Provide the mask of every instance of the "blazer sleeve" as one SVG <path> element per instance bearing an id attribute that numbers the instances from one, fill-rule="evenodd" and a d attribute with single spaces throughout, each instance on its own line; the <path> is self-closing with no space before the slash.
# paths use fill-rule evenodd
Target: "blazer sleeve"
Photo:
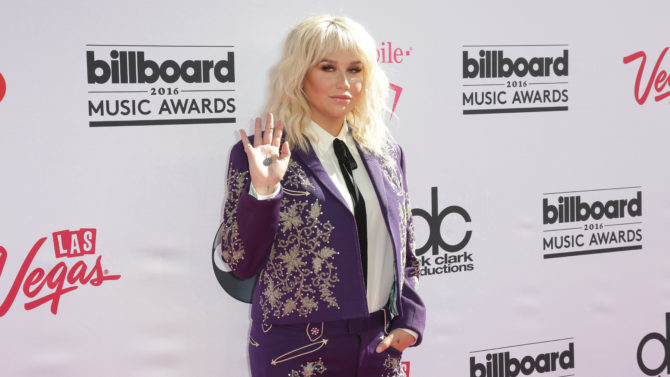
<path id="1" fill-rule="evenodd" d="M 426 316 L 426 310 L 423 302 L 418 293 L 418 281 L 420 274 L 420 262 L 414 252 L 415 239 L 411 208 L 407 191 L 407 184 L 405 170 L 405 161 L 402 149 L 398 147 L 400 150 L 400 162 L 403 184 L 405 188 L 406 245 L 404 267 L 404 283 L 401 288 L 400 305 L 400 315 L 395 317 L 392 321 L 391 326 L 392 329 L 399 328 L 411 329 L 417 333 L 418 337 L 413 346 L 417 346 L 422 342 Z"/>
<path id="2" fill-rule="evenodd" d="M 249 194 L 250 178 L 247 156 L 240 141 L 231 150 L 227 179 L 227 195 L 224 206 L 223 220 L 224 226 L 222 241 L 222 254 L 223 260 L 230 268 L 235 276 L 244 279 L 251 277 L 260 271 L 269 257 L 272 245 L 279 223 L 280 204 L 283 197 L 283 189 L 275 197 L 265 200 L 258 200 Z"/>

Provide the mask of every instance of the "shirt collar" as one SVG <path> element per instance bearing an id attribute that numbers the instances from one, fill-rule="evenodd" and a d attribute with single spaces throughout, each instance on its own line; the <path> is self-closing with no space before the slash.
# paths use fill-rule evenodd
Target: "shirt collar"
<path id="1" fill-rule="evenodd" d="M 307 133 L 314 136 L 313 140 L 310 138 L 311 143 L 317 155 L 323 155 L 330 150 L 333 150 L 333 141 L 336 137 L 333 136 L 312 120 L 307 126 L 306 129 Z M 355 147 L 352 136 L 350 135 L 349 130 L 348 123 L 345 121 L 337 137 L 345 142 L 349 148 Z"/>

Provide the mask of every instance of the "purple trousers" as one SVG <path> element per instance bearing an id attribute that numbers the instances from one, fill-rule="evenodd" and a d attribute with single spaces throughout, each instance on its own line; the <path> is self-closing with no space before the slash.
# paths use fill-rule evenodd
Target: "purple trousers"
<path id="1" fill-rule="evenodd" d="M 266 325 L 254 322 L 251 327 L 249 343 L 249 357 L 252 377 L 315 377 L 319 376 L 336 377 L 397 377 L 404 376 L 400 366 L 401 352 L 391 347 L 379 354 L 375 352 L 376 347 L 387 333 L 390 319 L 385 310 L 380 310 L 365 318 L 346 320 L 290 325 Z"/>

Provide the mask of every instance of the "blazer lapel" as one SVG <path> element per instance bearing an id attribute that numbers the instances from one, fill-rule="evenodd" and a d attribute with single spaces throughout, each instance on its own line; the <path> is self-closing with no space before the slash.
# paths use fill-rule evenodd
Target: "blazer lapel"
<path id="1" fill-rule="evenodd" d="M 292 158 L 295 157 L 304 163 L 304 164 L 312 173 L 321 184 L 324 187 L 334 196 L 335 196 L 340 203 L 348 209 L 347 203 L 328 175 L 311 145 L 309 151 L 305 152 L 296 148 L 292 153 Z"/>

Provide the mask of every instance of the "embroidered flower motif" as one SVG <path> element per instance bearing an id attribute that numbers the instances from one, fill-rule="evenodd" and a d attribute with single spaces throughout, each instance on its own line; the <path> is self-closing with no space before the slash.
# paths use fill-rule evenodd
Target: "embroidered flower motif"
<path id="1" fill-rule="evenodd" d="M 282 226 L 282 232 L 286 232 L 288 230 L 292 228 L 296 228 L 300 227 L 303 223 L 302 218 L 298 214 L 298 210 L 295 204 L 287 208 L 285 212 L 283 209 L 280 213 L 280 222 Z"/>
<path id="2" fill-rule="evenodd" d="M 289 377 L 312 377 L 318 374 L 324 374 L 327 369 L 326 368 L 321 358 L 316 361 L 312 362 L 307 362 L 306 364 L 302 364 L 300 367 L 302 370 L 297 371 L 293 370 L 289 373 Z"/>
<path id="3" fill-rule="evenodd" d="M 278 257 L 284 264 L 288 274 L 291 274 L 295 270 L 299 270 L 306 263 L 302 259 L 301 253 L 298 245 L 294 245 L 289 252 L 279 255 Z"/>
<path id="4" fill-rule="evenodd" d="M 310 332 L 311 335 L 314 336 L 318 336 L 320 332 L 320 329 L 317 327 L 311 327 Z"/>
<path id="5" fill-rule="evenodd" d="M 400 366 L 400 358 L 390 357 L 392 356 L 388 355 L 384 361 L 383 365 L 387 372 L 381 377 L 405 377 L 405 373 Z"/>
<path id="6" fill-rule="evenodd" d="M 292 299 L 287 299 L 285 303 L 284 304 L 282 312 L 283 315 L 287 315 L 291 313 L 296 310 L 297 306 L 296 300 Z"/>
<path id="7" fill-rule="evenodd" d="M 270 281 L 266 286 L 264 291 L 263 294 L 264 296 L 272 306 L 277 306 L 281 301 L 281 297 L 282 295 L 279 289 L 274 286 L 274 282 Z"/>

